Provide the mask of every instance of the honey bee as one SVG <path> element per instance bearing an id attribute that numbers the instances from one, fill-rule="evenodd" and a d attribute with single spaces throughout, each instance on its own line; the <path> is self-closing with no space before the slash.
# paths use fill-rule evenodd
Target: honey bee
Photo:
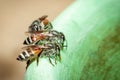
<path id="1" fill-rule="evenodd" d="M 52 30 L 48 31 L 47 35 L 48 34 L 45 39 L 42 40 L 38 39 L 39 40 L 35 39 L 38 41 L 34 43 L 36 44 L 41 44 L 47 42 L 55 43 L 59 45 L 60 49 L 63 49 L 65 46 L 67 49 L 67 41 L 64 34 L 61 32 L 59 32 L 55 30 Z"/>
<path id="2" fill-rule="evenodd" d="M 52 30 L 48 32 L 52 34 L 56 37 L 55 38 L 51 37 L 50 38 L 49 40 L 52 42 L 53 40 L 55 42 L 60 45 L 60 48 L 63 49 L 63 47 L 67 47 L 67 41 L 64 34 L 61 32 L 59 32 L 55 30 Z M 56 42 L 56 41 L 57 41 L 58 42 Z"/>
<path id="3" fill-rule="evenodd" d="M 27 65 L 26 69 L 30 63 L 30 61 L 35 60 L 33 59 L 37 59 L 37 66 L 38 64 L 39 59 L 38 61 L 39 58 L 38 57 L 40 56 L 44 49 L 48 48 L 47 47 L 35 45 L 28 45 L 30 46 L 26 46 L 22 48 L 22 52 L 20 53 L 16 59 L 19 61 L 27 61 Z"/>
<path id="4" fill-rule="evenodd" d="M 58 44 L 54 43 L 45 43 L 44 46 L 49 48 L 47 49 L 45 49 L 42 53 L 42 55 L 49 58 L 49 62 L 54 66 L 53 61 L 52 63 L 51 58 L 54 59 L 56 65 L 58 63 L 55 61 L 58 61 L 56 60 L 61 61 L 60 48 Z"/>
<path id="5" fill-rule="evenodd" d="M 55 30 L 51 30 L 47 32 L 42 32 L 28 33 L 30 34 L 29 37 L 26 38 L 23 43 L 25 45 L 27 45 L 35 43 L 36 44 L 44 41 L 45 42 L 51 42 L 56 43 L 60 45 L 60 48 L 67 47 L 67 43 L 65 46 L 64 43 L 66 40 L 64 34 L 61 32 L 59 32 Z"/>
<path id="6" fill-rule="evenodd" d="M 36 32 L 32 33 L 28 33 L 27 32 L 28 36 L 24 41 L 23 44 L 26 45 L 28 45 L 33 44 L 33 43 L 38 41 L 39 40 L 47 39 L 48 36 L 52 36 L 53 35 L 46 33 L 48 32 Z"/>
<path id="7" fill-rule="evenodd" d="M 26 70 L 29 65 L 33 60 L 37 60 L 37 64 L 38 66 L 39 60 L 40 55 L 42 57 L 48 57 L 49 58 L 49 62 L 54 66 L 53 61 L 52 63 L 51 58 L 55 60 L 55 64 L 57 64 L 56 60 L 57 60 L 61 61 L 60 50 L 60 49 L 59 45 L 52 43 L 45 43 L 45 44 L 38 46 L 40 45 L 32 45 L 26 46 L 22 48 L 23 50 L 18 56 L 16 59 L 19 61 L 26 61 L 27 63 Z"/>
<path id="8" fill-rule="evenodd" d="M 47 31 L 52 29 L 53 27 L 51 23 L 51 22 L 48 21 L 48 19 L 45 19 L 49 16 L 45 15 L 36 20 L 32 22 L 33 23 L 29 26 L 28 31 L 29 32 L 43 31 Z"/>

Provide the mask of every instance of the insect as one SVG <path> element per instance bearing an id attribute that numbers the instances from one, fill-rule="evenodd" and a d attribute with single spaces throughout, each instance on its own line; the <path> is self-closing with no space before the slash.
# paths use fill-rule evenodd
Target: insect
<path id="1" fill-rule="evenodd" d="M 35 39 L 38 41 L 34 43 L 36 44 L 41 44 L 47 42 L 55 43 L 59 45 L 60 49 L 63 49 L 65 46 L 67 49 L 67 41 L 64 34 L 61 32 L 59 32 L 55 30 L 50 30 L 47 34 L 49 35 L 47 36 L 46 37 L 46 38 L 42 40 L 38 39 L 39 40 Z"/>
<path id="2" fill-rule="evenodd" d="M 52 43 L 45 43 L 45 44 L 38 46 L 40 45 L 32 45 L 26 46 L 22 48 L 23 50 L 18 56 L 16 59 L 19 61 L 26 61 L 27 63 L 26 70 L 27 68 L 31 62 L 31 61 L 36 60 L 37 60 L 37 66 L 39 62 L 39 58 L 40 56 L 43 57 L 48 57 L 49 58 L 49 62 L 54 66 L 53 61 L 52 63 L 51 58 L 54 59 L 55 59 L 55 64 L 57 64 L 56 60 L 59 59 L 57 60 L 61 61 L 60 50 L 60 49 L 59 45 Z"/>
<path id="3" fill-rule="evenodd" d="M 61 61 L 61 57 L 60 52 L 64 47 L 67 47 L 67 41 L 64 34 L 63 33 L 56 30 L 53 30 L 53 27 L 51 23 L 47 18 L 49 16 L 45 15 L 41 17 L 36 20 L 35 19 L 29 27 L 28 26 L 28 31 L 26 32 L 28 36 L 24 41 L 23 44 L 28 46 L 23 47 L 21 52 L 16 59 L 19 61 L 26 61 L 27 64 L 26 69 L 29 66 L 32 61 L 37 60 L 37 66 L 39 62 L 39 57 L 46 57 L 48 58 L 50 63 L 54 66 L 56 63 L 57 65 L 57 60 L 60 61 Z"/>
<path id="4" fill-rule="evenodd" d="M 29 35 L 30 36 L 26 38 L 23 43 L 25 45 L 34 44 L 32 43 L 39 44 L 37 43 L 42 44 L 39 42 L 43 42 L 44 40 L 44 44 L 46 42 L 50 42 L 59 44 L 60 46 L 60 48 L 67 47 L 67 43 L 65 46 L 64 43 L 66 40 L 64 34 L 61 32 L 59 32 L 55 30 L 51 30 L 47 32 L 38 32 L 32 33 L 28 33 Z"/>
<path id="5" fill-rule="evenodd" d="M 37 66 L 39 61 L 38 59 L 40 59 L 38 57 L 40 56 L 44 49 L 48 48 L 47 47 L 35 45 L 28 45 L 30 46 L 26 46 L 21 49 L 24 50 L 20 53 L 16 59 L 19 61 L 27 61 L 27 67 L 25 68 L 27 68 L 31 61 L 35 59 L 37 59 Z"/>
<path id="6" fill-rule="evenodd" d="M 45 19 L 49 16 L 45 15 L 36 20 L 32 22 L 33 23 L 29 26 L 28 31 L 29 32 L 43 31 L 47 31 L 52 29 L 53 27 L 51 23 L 51 22 L 48 21 L 48 19 Z"/>
<path id="7" fill-rule="evenodd" d="M 56 42 L 57 44 L 59 44 L 60 48 L 63 49 L 63 47 L 67 47 L 67 41 L 64 34 L 62 32 L 59 32 L 55 30 L 52 30 L 48 32 L 52 34 L 55 36 L 55 38 L 51 37 L 49 38 L 49 41 L 51 41 L 51 42 Z M 57 42 L 56 41 L 57 41 Z"/>
<path id="8" fill-rule="evenodd" d="M 33 33 L 28 33 L 28 37 L 24 40 L 23 44 L 26 45 L 32 44 L 37 41 L 40 40 L 47 39 L 48 36 L 52 36 L 53 35 L 46 33 L 48 32 L 35 32 Z"/>
<path id="9" fill-rule="evenodd" d="M 54 66 L 53 61 L 52 63 L 51 58 L 54 59 L 55 63 L 56 64 L 57 64 L 56 60 L 57 60 L 61 61 L 60 48 L 58 44 L 54 43 L 47 43 L 43 45 L 46 47 L 48 47 L 48 49 L 45 49 L 42 53 L 42 55 L 49 58 L 49 62 Z"/>

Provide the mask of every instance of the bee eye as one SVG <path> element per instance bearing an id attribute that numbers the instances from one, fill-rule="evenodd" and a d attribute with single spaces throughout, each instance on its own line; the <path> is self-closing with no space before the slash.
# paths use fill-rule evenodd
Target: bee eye
<path id="1" fill-rule="evenodd" d="M 36 21 L 33 21 L 29 28 L 29 31 L 38 31 L 40 29 L 38 28 L 39 26 L 40 25 L 38 20 L 34 20 Z"/>
<path id="2" fill-rule="evenodd" d="M 33 28 L 37 28 L 39 26 L 35 24 L 34 23 Z"/>
<path id="3" fill-rule="evenodd" d="M 31 26 L 30 30 L 33 31 L 38 31 L 38 25 L 35 24 Z"/>

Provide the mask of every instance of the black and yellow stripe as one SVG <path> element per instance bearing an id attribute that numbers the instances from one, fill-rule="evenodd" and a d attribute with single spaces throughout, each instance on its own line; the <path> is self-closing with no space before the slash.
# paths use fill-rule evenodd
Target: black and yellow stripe
<path id="1" fill-rule="evenodd" d="M 28 50 L 23 50 L 25 51 L 21 52 L 17 58 L 17 60 L 21 61 L 25 61 L 29 60 L 33 55 L 34 57 L 34 54 L 30 52 L 26 51 Z"/>
<path id="2" fill-rule="evenodd" d="M 30 36 L 26 38 L 23 43 L 24 45 L 28 45 L 34 42 L 35 41 L 33 41 L 31 36 Z"/>

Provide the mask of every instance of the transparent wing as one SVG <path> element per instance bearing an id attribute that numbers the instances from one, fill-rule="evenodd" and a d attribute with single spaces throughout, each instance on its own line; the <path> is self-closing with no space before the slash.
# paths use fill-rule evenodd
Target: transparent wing
<path id="1" fill-rule="evenodd" d="M 29 36 L 39 34 L 43 33 L 43 31 L 33 31 L 31 32 L 25 32 L 25 35 Z"/>

